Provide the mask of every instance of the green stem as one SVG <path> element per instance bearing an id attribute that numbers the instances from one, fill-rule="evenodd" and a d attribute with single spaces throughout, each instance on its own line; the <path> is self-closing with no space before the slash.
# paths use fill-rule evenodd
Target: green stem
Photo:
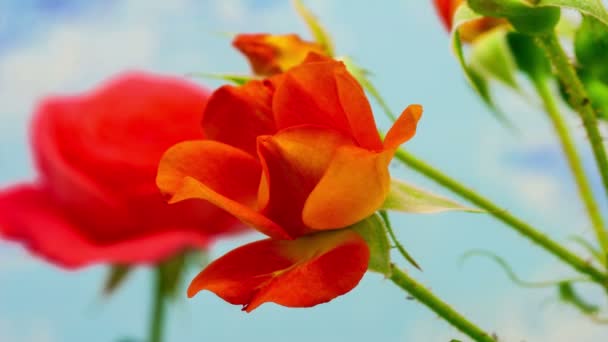
<path id="1" fill-rule="evenodd" d="M 152 312 L 150 318 L 148 342 L 162 342 L 164 321 L 165 305 L 165 299 L 163 293 L 163 285 L 164 281 L 163 274 L 159 265 L 154 271 L 154 278 L 153 303 Z"/>
<path id="2" fill-rule="evenodd" d="M 557 75 L 564 86 L 569 96 L 569 101 L 574 107 L 578 113 L 584 125 L 607 195 L 608 193 L 608 160 L 601 136 L 598 128 L 597 117 L 595 112 L 590 102 L 589 97 L 561 45 L 560 44 L 557 35 L 553 32 L 548 34 L 537 36 L 537 40 L 546 53 L 554 68 Z M 608 252 L 608 245 L 601 245 L 604 253 Z M 601 244 L 608 243 L 600 241 Z"/>
<path id="3" fill-rule="evenodd" d="M 397 285 L 448 322 L 462 332 L 474 340 L 480 342 L 496 342 L 493 338 L 471 322 L 444 302 L 406 273 L 395 266 L 391 265 L 392 276 L 389 278 Z"/>
<path id="4" fill-rule="evenodd" d="M 582 259 L 531 226 L 493 203 L 489 200 L 438 170 L 412 155 L 399 148 L 396 152 L 395 157 L 405 164 L 417 171 L 426 176 L 472 203 L 483 209 L 496 218 L 514 229 L 529 239 L 536 244 L 554 255 L 580 272 L 589 276 L 597 283 L 604 287 L 608 287 L 608 276 L 596 268 L 588 262 Z"/>
<path id="5" fill-rule="evenodd" d="M 570 168 L 574 177 L 575 182 L 578 188 L 579 194 L 585 206 L 595 234 L 605 255 L 608 255 L 608 235 L 604 227 L 603 221 L 599 207 L 596 202 L 589 182 L 585 174 L 581 159 L 575 147 L 573 140 L 570 135 L 566 124 L 558 109 L 557 105 L 549 88 L 547 79 L 543 77 L 538 77 L 533 82 L 536 89 L 542 100 L 543 104 L 558 137 Z"/>

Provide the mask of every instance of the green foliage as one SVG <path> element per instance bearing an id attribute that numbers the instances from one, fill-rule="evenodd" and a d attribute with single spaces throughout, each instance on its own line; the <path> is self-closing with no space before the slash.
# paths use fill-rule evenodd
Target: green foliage
<path id="1" fill-rule="evenodd" d="M 507 40 L 512 54 L 516 62 L 518 68 L 534 82 L 542 81 L 543 78 L 551 74 L 551 65 L 542 49 L 534 40 L 532 36 L 514 32 L 510 32 L 507 36 Z"/>
<path id="2" fill-rule="evenodd" d="M 535 6 L 540 7 L 562 7 L 574 9 L 584 14 L 594 17 L 608 27 L 608 12 L 602 3 L 602 0 L 525 0 Z"/>
<path id="3" fill-rule="evenodd" d="M 396 179 L 391 179 L 391 190 L 382 207 L 382 209 L 399 211 L 409 213 L 436 213 L 450 211 L 483 212 L 479 210 L 465 206 L 455 201 L 432 193 Z"/>
<path id="4" fill-rule="evenodd" d="M 476 12 L 485 16 L 499 18 L 505 18 L 509 20 L 516 30 L 523 33 L 534 34 L 547 33 L 552 31 L 559 21 L 560 15 L 560 9 L 557 7 L 538 7 L 527 1 L 521 0 L 467 0 L 469 6 Z"/>
<path id="5" fill-rule="evenodd" d="M 378 214 L 374 214 L 366 219 L 361 221 L 350 227 L 353 230 L 363 237 L 365 241 L 366 241 L 370 251 L 370 258 L 368 266 L 368 270 L 380 273 L 389 278 L 391 274 L 390 249 L 390 245 L 382 218 Z"/>

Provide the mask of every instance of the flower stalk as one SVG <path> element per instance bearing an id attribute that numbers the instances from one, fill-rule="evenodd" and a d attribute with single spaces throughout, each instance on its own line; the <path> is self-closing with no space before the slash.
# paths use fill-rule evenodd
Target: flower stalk
<path id="1" fill-rule="evenodd" d="M 407 292 L 412 296 L 459 330 L 474 340 L 480 342 L 495 342 L 495 339 L 483 330 L 468 320 L 449 305 L 437 297 L 428 289 L 393 264 L 391 267 L 392 274 L 390 280 L 399 287 Z"/>
<path id="2" fill-rule="evenodd" d="M 488 199 L 479 194 L 446 175 L 428 164 L 402 149 L 398 149 L 395 155 L 396 158 L 416 171 L 426 176 L 465 199 L 483 209 L 496 218 L 526 237 L 540 247 L 546 250 L 578 271 L 589 276 L 595 282 L 608 289 L 608 276 L 590 263 L 581 258 L 530 225 L 501 208 Z"/>
<path id="3" fill-rule="evenodd" d="M 164 319 L 166 306 L 164 295 L 164 277 L 161 266 L 157 266 L 153 271 L 153 298 L 149 327 L 148 342 L 163 342 Z"/>
<path id="4" fill-rule="evenodd" d="M 581 160 L 567 126 L 560 112 L 549 88 L 546 77 L 537 78 L 533 83 L 541 99 L 550 120 L 558 137 L 569 166 L 571 170 L 581 198 L 585 206 L 596 237 L 599 242 L 605 256 L 608 255 L 608 235 L 605 229 L 600 210 L 594 197 L 592 189 L 584 171 Z"/>
<path id="5" fill-rule="evenodd" d="M 588 95 L 568 57 L 562 47 L 554 31 L 548 34 L 538 35 L 536 38 L 538 43 L 544 50 L 548 58 L 551 62 L 558 77 L 564 86 L 569 97 L 569 101 L 578 113 L 582 121 L 588 137 L 601 177 L 607 196 L 608 194 L 608 160 L 601 136 L 598 127 L 597 116 L 590 102 Z M 604 253 L 608 252 L 608 238 L 599 239 Z"/>

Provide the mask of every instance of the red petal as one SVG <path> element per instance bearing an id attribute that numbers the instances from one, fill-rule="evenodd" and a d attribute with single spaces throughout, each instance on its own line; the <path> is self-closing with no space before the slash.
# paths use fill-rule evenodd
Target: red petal
<path id="1" fill-rule="evenodd" d="M 260 135 L 271 134 L 276 131 L 272 115 L 271 103 L 273 91 L 271 84 L 260 81 L 253 80 L 240 87 L 224 86 L 216 90 L 212 95 L 204 111 L 202 123 L 206 138 L 222 142 L 255 155 L 256 149 L 256 137 Z"/>
<path id="2" fill-rule="evenodd" d="M 33 122 L 33 138 L 35 157 L 45 179 L 54 187 L 55 180 L 61 183 L 55 190 L 68 192 L 72 189 L 58 189 L 65 187 L 63 178 L 72 179 L 75 173 L 99 185 L 107 191 L 125 196 L 135 193 L 156 191 L 155 178 L 158 162 L 166 149 L 179 141 L 202 138 L 202 131 L 199 127 L 201 112 L 209 95 L 206 91 L 176 78 L 164 77 L 141 73 L 127 73 L 111 80 L 102 86 L 82 95 L 50 97 L 39 106 Z"/>
<path id="3" fill-rule="evenodd" d="M 381 207 L 389 191 L 390 185 L 390 176 L 388 170 L 388 165 L 392 156 L 392 151 L 377 153 L 351 146 L 342 146 L 337 150 L 324 175 L 307 199 L 303 209 L 303 221 L 309 227 L 316 229 L 334 229 L 349 226 L 371 215 Z"/>
<path id="4" fill-rule="evenodd" d="M 290 307 L 309 307 L 329 301 L 336 297 L 348 292 L 356 286 L 366 271 L 369 258 L 369 250 L 364 240 L 355 232 L 348 230 L 342 230 L 333 232 L 321 233 L 291 241 L 263 240 L 240 247 L 214 261 L 193 280 L 188 290 L 188 296 L 192 297 L 202 290 L 209 290 L 232 304 L 242 304 L 248 313 L 267 301 Z"/>
<path id="5" fill-rule="evenodd" d="M 343 63 L 332 60 L 321 62 L 315 62 L 305 63 L 286 72 L 283 81 L 277 89 L 273 101 L 273 110 L 278 130 L 299 125 L 312 125 L 325 126 L 339 131 L 352 137 L 363 147 L 371 149 L 381 149 L 381 144 L 368 102 L 360 86 L 347 71 Z"/>
<path id="6" fill-rule="evenodd" d="M 263 136 L 258 139 L 258 151 L 263 168 L 263 173 L 259 196 L 259 205 L 262 213 L 282 226 L 293 236 L 300 236 L 311 231 L 302 221 L 302 211 L 306 200 L 325 172 L 336 150 L 340 146 L 353 144 L 352 140 L 336 131 L 321 127 L 311 126 L 301 126 L 282 131 L 274 136 Z"/>
<path id="7" fill-rule="evenodd" d="M 162 192 L 173 196 L 171 200 L 172 203 L 189 199 L 203 199 L 221 208 L 264 233 L 272 237 L 283 238 L 290 238 L 280 226 L 258 213 L 255 209 L 261 171 L 260 163 L 249 154 L 233 147 L 213 141 L 187 141 L 174 146 L 167 151 L 160 162 L 157 183 Z"/>
<path id="8" fill-rule="evenodd" d="M 434 4 L 437 11 L 439 15 L 447 30 L 451 30 L 454 12 L 457 7 L 463 0 L 434 0 Z"/>
<path id="9" fill-rule="evenodd" d="M 393 150 L 398 148 L 402 144 L 410 139 L 415 135 L 417 124 L 422 115 L 423 110 L 421 105 L 409 105 L 402 113 L 388 132 L 384 141 L 384 148 L 388 150 Z"/>
<path id="10" fill-rule="evenodd" d="M 151 232 L 145 235 L 122 239 L 111 243 L 95 241 L 84 234 L 88 229 L 87 225 L 74 218 L 71 212 L 60 206 L 48 191 L 37 186 L 22 185 L 0 192 L 0 234 L 7 239 L 21 242 L 31 251 L 58 265 L 71 268 L 79 267 L 93 263 L 146 263 L 153 264 L 189 247 L 196 248 L 206 247 L 208 240 L 206 235 L 193 229 L 181 229 L 175 228 L 170 230 Z"/>

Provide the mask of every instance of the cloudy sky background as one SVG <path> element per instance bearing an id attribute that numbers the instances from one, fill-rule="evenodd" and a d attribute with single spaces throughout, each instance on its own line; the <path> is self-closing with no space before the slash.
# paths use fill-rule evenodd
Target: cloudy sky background
<path id="1" fill-rule="evenodd" d="M 448 47 L 448 38 L 428 2 L 408 0 L 382 2 L 306 0 L 332 34 L 340 54 L 347 55 L 374 72 L 374 82 L 396 112 L 411 103 L 422 103 L 426 109 L 417 136 L 405 147 L 486 195 L 565 244 L 569 235 L 591 236 L 582 207 L 545 117 L 509 92 L 501 90 L 501 103 L 521 131 L 517 136 L 501 128 L 467 86 Z M 33 177 L 27 135 L 28 120 L 38 100 L 48 94 L 81 92 L 120 72 L 133 69 L 183 76 L 193 71 L 248 73 L 246 61 L 231 48 L 225 33 L 238 32 L 308 33 L 288 1 L 274 0 L 71 1 L 63 0 L 0 0 L 0 186 Z M 555 289 L 521 289 L 510 283 L 498 267 L 486 259 L 472 259 L 461 266 L 457 259 L 469 249 L 484 247 L 506 258 L 525 280 L 548 280 L 574 274 L 505 226 L 483 214 L 447 213 L 438 215 L 394 215 L 394 225 L 401 240 L 425 271 L 409 270 L 449 303 L 504 341 L 603 341 L 608 339 L 608 328 L 591 323 L 576 311 L 557 302 Z M 309 309 L 289 309 L 268 303 L 249 315 L 206 292 L 191 300 L 181 299 L 170 310 L 167 332 L 167 341 L 388 341 L 448 341 L 452 338 L 466 339 L 422 305 L 406 299 L 406 295 L 381 276 L 369 273 L 354 291 L 329 303 Z M 100 265 L 75 272 L 62 271 L 32 257 L 18 245 L 0 241 L 0 341 L 54 342 L 59 341 L 117 341 L 123 337 L 143 338 L 147 327 L 152 275 L 147 269 L 138 270 L 115 296 L 107 300 L 99 295 L 106 269 Z M 392 174 L 446 195 L 450 194 L 402 166 L 394 165 Z M 574 132 L 598 193 L 601 189 L 582 129 Z M 254 235 L 218 243 L 211 252 L 214 257 L 258 236 Z M 601 300 L 601 294 L 594 288 L 582 288 L 586 298 Z M 377 118 L 384 129 L 389 125 L 376 107 Z M 212 89 L 218 82 L 194 80 Z M 574 115 L 567 115 L 573 127 L 581 127 Z"/>

